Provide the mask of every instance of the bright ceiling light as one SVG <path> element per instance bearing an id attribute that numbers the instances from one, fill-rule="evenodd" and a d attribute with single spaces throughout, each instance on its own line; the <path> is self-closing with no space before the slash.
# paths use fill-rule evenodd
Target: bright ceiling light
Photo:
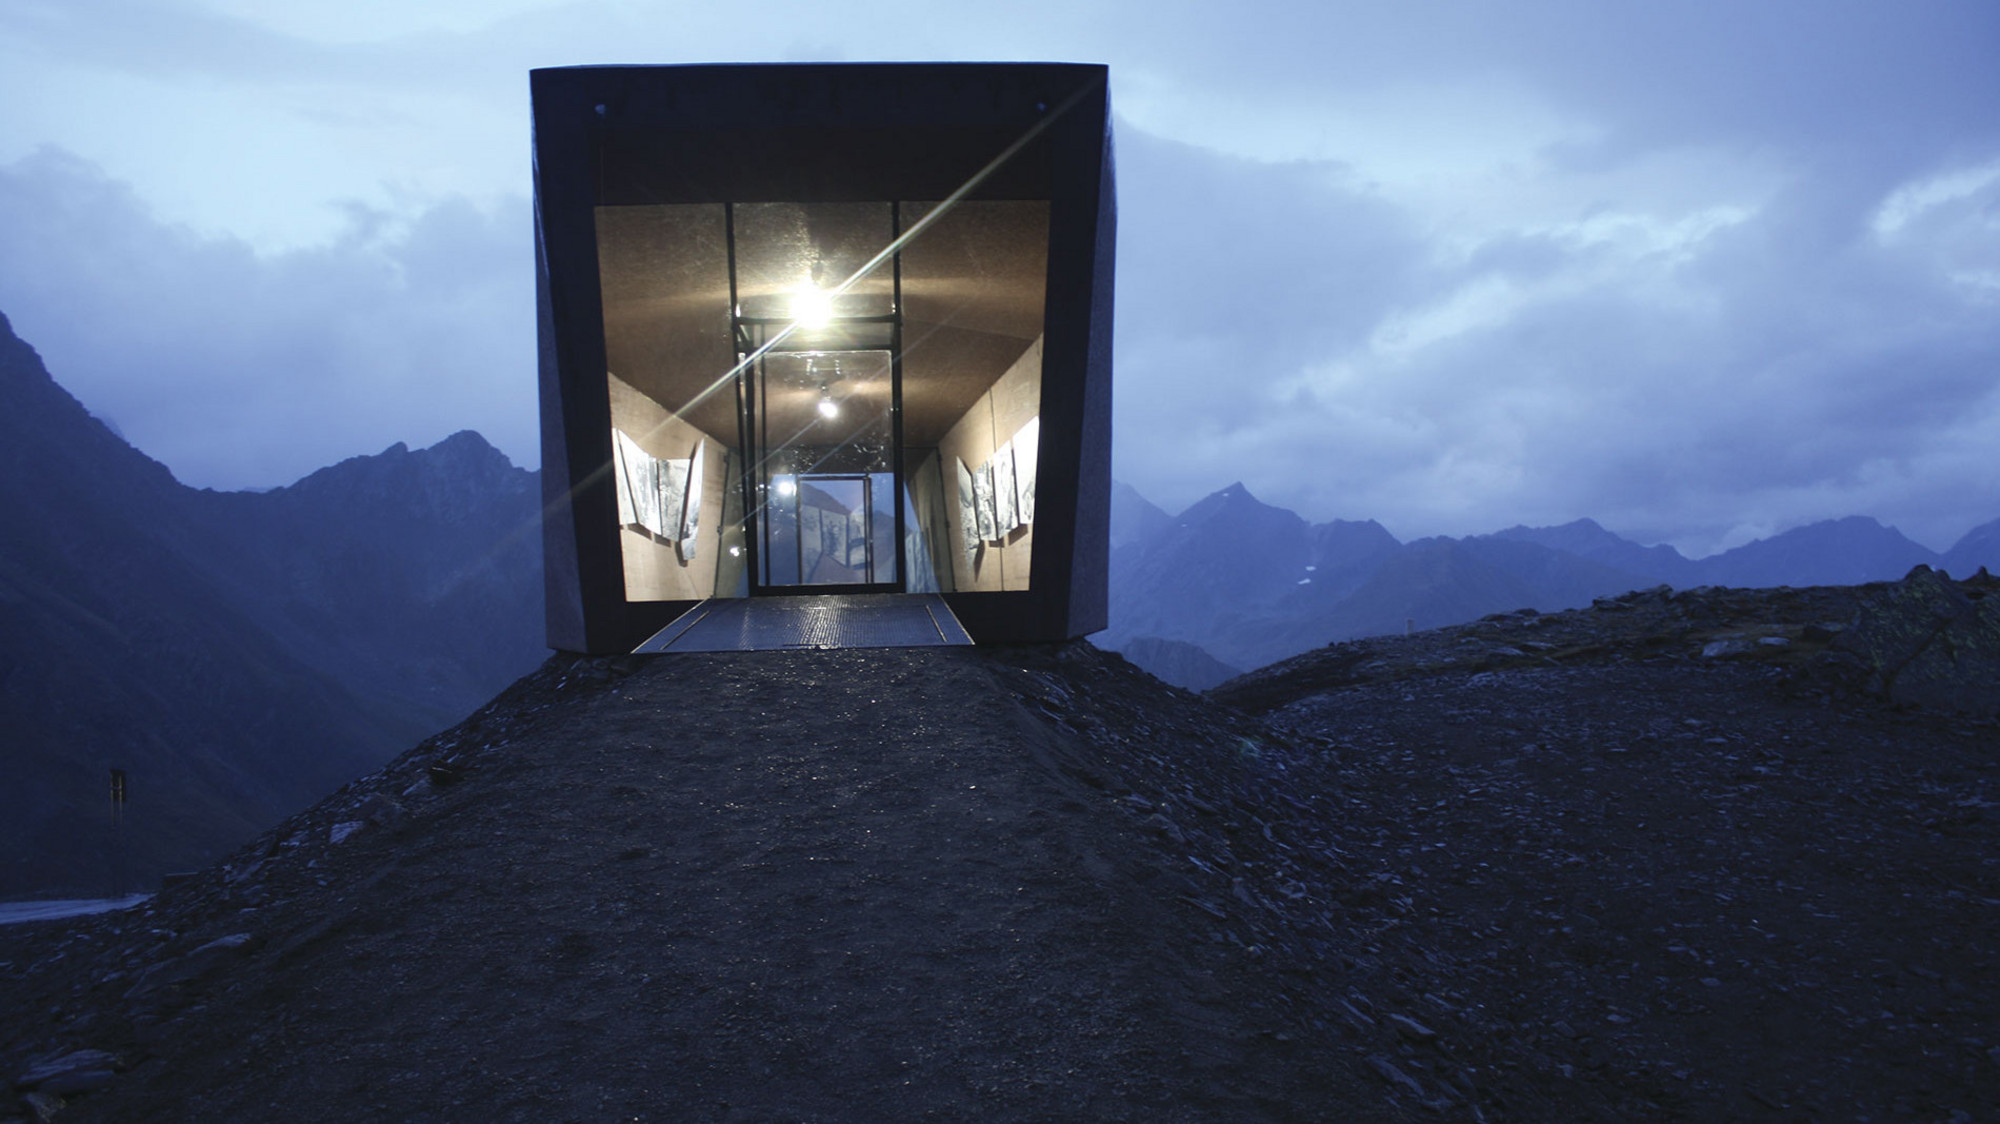
<path id="1" fill-rule="evenodd" d="M 824 384 L 821 389 L 821 396 L 817 404 L 817 410 L 821 417 L 828 419 L 833 419 L 837 417 L 839 412 L 838 404 L 832 399 Z"/>
<path id="2" fill-rule="evenodd" d="M 810 329 L 824 328 L 829 322 L 833 315 L 832 296 L 810 281 L 801 283 L 792 293 L 792 318 L 802 327 Z"/>
<path id="3" fill-rule="evenodd" d="M 788 497 L 796 494 L 796 484 L 790 477 L 781 477 L 776 482 L 776 491 L 780 496 Z"/>

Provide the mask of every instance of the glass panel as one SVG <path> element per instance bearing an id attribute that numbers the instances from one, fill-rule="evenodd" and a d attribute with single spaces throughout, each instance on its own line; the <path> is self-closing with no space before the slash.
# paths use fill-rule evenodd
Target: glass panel
<path id="1" fill-rule="evenodd" d="M 926 526 L 945 549 L 934 552 L 937 583 L 946 590 L 1028 590 L 1032 563 L 1035 470 L 1038 465 L 1042 338 L 1047 266 L 1048 204 L 1041 201 L 973 201 L 957 204 L 902 250 L 904 440 L 909 447 L 936 449 L 935 467 L 911 483 L 920 521 L 943 521 L 943 535 Z M 904 228 L 912 227 L 936 204 L 904 203 Z M 937 499 L 925 495 L 934 471 Z"/>
<path id="2" fill-rule="evenodd" d="M 762 514 L 764 583 L 768 585 L 793 585 L 799 581 L 800 553 L 798 478 L 796 474 L 781 473 L 772 476 Z"/>
<path id="3" fill-rule="evenodd" d="M 894 238 L 892 206 L 886 202 L 874 203 L 747 203 L 734 206 L 738 288 L 741 314 L 747 318 L 800 319 L 806 328 L 820 328 L 829 317 L 884 316 L 892 312 L 893 273 L 887 262 L 837 297 L 829 295 L 889 245 Z"/>
<path id="4" fill-rule="evenodd" d="M 912 560 L 905 563 L 909 592 L 949 592 L 955 589 L 951 562 L 946 552 L 950 546 L 950 522 L 943 507 L 947 496 L 939 470 L 939 458 L 935 449 L 910 449 L 906 447 L 906 555 Z"/>
<path id="5" fill-rule="evenodd" d="M 801 555 L 799 566 L 803 584 L 820 585 L 868 584 L 868 498 L 865 476 L 808 476 L 800 479 Z"/>
<path id="6" fill-rule="evenodd" d="M 618 493 L 618 532 L 628 601 L 688 600 L 739 593 L 741 556 L 740 513 L 732 520 L 727 506 L 741 459 L 733 381 L 727 377 L 736 360 L 731 336 L 725 208 L 719 204 L 600 207 L 595 210 L 613 460 L 606 468 Z"/>
<path id="7" fill-rule="evenodd" d="M 878 583 L 894 582 L 896 578 L 896 508 L 895 479 L 893 473 L 877 472 L 868 476 L 868 504 L 870 516 L 869 540 L 872 581 Z"/>
<path id="8" fill-rule="evenodd" d="M 766 555 L 760 570 L 764 586 L 819 585 L 860 585 L 895 582 L 894 507 L 877 501 L 876 476 L 888 480 L 892 492 L 894 465 L 891 419 L 891 365 L 888 351 L 769 353 L 757 363 L 754 409 L 759 453 L 761 547 Z"/>
<path id="9" fill-rule="evenodd" d="M 716 552 L 716 572 L 713 597 L 746 597 L 748 593 L 748 559 L 744 533 L 743 494 L 740 475 L 743 469 L 741 459 L 731 454 L 723 474 L 723 502 L 718 525 L 721 549 Z"/>

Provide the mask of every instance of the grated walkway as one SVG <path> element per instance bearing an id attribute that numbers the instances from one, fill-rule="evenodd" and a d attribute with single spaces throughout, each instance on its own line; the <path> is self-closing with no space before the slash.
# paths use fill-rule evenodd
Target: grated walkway
<path id="1" fill-rule="evenodd" d="M 934 594 L 840 594 L 708 600 L 693 608 L 636 648 L 635 653 L 757 651 L 768 650 L 882 648 L 971 645 L 970 638 L 941 597 Z"/>

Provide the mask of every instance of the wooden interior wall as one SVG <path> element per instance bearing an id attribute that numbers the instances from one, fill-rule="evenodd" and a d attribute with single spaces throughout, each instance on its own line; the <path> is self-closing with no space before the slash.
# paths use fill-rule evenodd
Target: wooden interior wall
<path id="1" fill-rule="evenodd" d="M 1038 337 L 949 431 L 939 445 L 946 496 L 945 512 L 951 526 L 950 551 L 955 591 L 1023 591 L 1029 588 L 1034 531 L 1032 525 L 1022 525 L 1003 536 L 1002 541 L 981 543 L 969 567 L 963 548 L 967 528 L 960 526 L 956 457 L 972 471 L 987 463 L 1001 443 L 1010 439 L 1024 424 L 1038 416 L 1041 394 L 1042 340 Z"/>
<path id="2" fill-rule="evenodd" d="M 644 531 L 621 527 L 619 538 L 623 561 L 625 597 L 628 602 L 699 600 L 713 595 L 718 554 L 723 547 L 720 529 L 724 508 L 725 477 L 730 466 L 727 447 L 710 435 L 672 414 L 660 404 L 614 374 L 609 376 L 612 427 L 625 433 L 650 454 L 661 459 L 688 459 L 699 441 L 704 445 L 700 509 L 694 557 L 684 562 L 675 544 L 660 541 Z"/>

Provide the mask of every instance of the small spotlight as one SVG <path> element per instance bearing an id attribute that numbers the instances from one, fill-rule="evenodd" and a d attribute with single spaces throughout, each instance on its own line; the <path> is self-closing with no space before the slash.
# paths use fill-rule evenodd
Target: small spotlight
<path id="1" fill-rule="evenodd" d="M 788 497 L 796 494 L 796 484 L 791 478 L 781 478 L 775 483 L 776 491 L 781 496 Z"/>
<path id="2" fill-rule="evenodd" d="M 742 547 L 737 545 L 733 545 L 729 547 L 729 554 L 733 557 L 740 557 L 742 553 Z"/>
<path id="3" fill-rule="evenodd" d="M 818 412 L 823 418 L 832 419 L 838 417 L 839 409 L 837 403 L 828 396 L 822 396 L 817 405 Z"/>

